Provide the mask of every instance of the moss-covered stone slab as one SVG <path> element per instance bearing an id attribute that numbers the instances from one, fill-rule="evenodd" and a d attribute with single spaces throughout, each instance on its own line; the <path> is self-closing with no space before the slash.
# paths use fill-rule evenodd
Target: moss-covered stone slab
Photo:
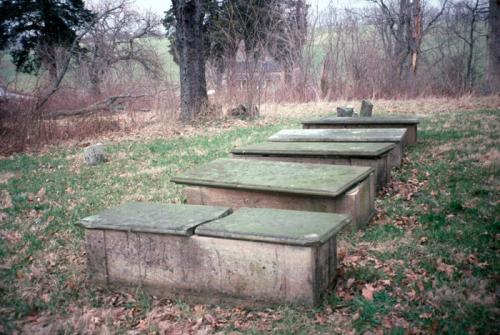
<path id="1" fill-rule="evenodd" d="M 366 166 L 373 167 L 375 171 L 377 187 L 380 188 L 388 183 L 391 173 L 391 167 L 389 163 L 389 153 L 394 149 L 396 145 L 392 143 L 370 143 L 360 142 L 356 143 L 350 142 L 264 142 L 243 147 L 233 148 L 232 153 L 234 158 L 265 160 L 306 163 L 360 166 Z"/>
<path id="2" fill-rule="evenodd" d="M 374 168 L 370 167 L 303 163 L 294 163 L 275 161 L 267 161 L 248 159 L 219 159 L 172 178 L 173 182 L 189 185 L 184 190 L 188 204 L 219 206 L 227 206 L 235 209 L 244 207 L 286 209 L 306 211 L 347 214 L 351 216 L 353 228 L 363 228 L 370 220 L 374 213 L 374 202 L 376 186 Z"/>
<path id="3" fill-rule="evenodd" d="M 373 125 L 398 125 L 415 124 L 419 124 L 420 122 L 419 118 L 413 117 L 400 116 L 380 117 L 341 117 L 329 116 L 329 117 L 307 120 L 302 122 L 303 125 L 318 124 L 362 124 Z"/>
<path id="4" fill-rule="evenodd" d="M 195 227 L 202 224 L 222 217 L 232 212 L 231 208 L 216 206 L 184 205 L 168 204 L 145 202 L 130 202 L 104 211 L 96 215 L 90 216 L 80 220 L 78 223 L 87 229 L 101 229 L 118 230 L 134 232 L 143 232 L 167 234 L 182 235 L 187 236 L 193 234 Z"/>
<path id="5" fill-rule="evenodd" d="M 388 129 L 368 129 L 360 128 L 358 129 L 284 129 L 269 137 L 269 141 L 301 142 L 388 142 L 397 143 L 401 142 L 404 138 L 406 131 L 404 128 L 398 129 L 386 128 Z"/>
<path id="6" fill-rule="evenodd" d="M 225 217 L 199 226 L 196 230 L 196 235 L 264 242 L 304 246 L 321 245 L 338 233 L 343 227 L 351 221 L 349 215 L 339 214 L 270 209 L 268 208 L 240 208 L 231 215 Z"/>
<path id="7" fill-rule="evenodd" d="M 275 162 L 271 161 L 249 160 L 223 158 L 216 160 L 175 176 L 171 180 L 176 183 L 201 186 L 220 187 L 226 188 L 288 193 L 306 195 L 329 196 L 338 196 L 369 176 L 375 170 L 369 167 L 334 165 L 325 165 L 301 163 Z"/>
<path id="8" fill-rule="evenodd" d="M 302 122 L 304 129 L 319 129 L 324 128 L 331 129 L 354 128 L 406 128 L 407 131 L 405 137 L 405 145 L 415 145 L 417 142 L 417 128 L 420 121 L 418 118 L 410 117 L 362 117 L 358 118 L 346 117 L 332 117 L 334 116 L 320 119 L 306 121 Z"/>
<path id="9" fill-rule="evenodd" d="M 264 142 L 246 146 L 233 148 L 231 152 L 236 155 L 279 155 L 288 156 L 292 155 L 297 156 L 322 156 L 329 157 L 333 156 L 352 157 L 376 157 L 387 153 L 396 146 L 392 143 L 372 143 L 360 142 L 356 143 L 348 142 Z"/>

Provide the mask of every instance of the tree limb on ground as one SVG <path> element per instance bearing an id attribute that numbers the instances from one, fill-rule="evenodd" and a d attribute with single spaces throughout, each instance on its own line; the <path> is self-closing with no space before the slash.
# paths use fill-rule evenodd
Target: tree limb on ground
<path id="1" fill-rule="evenodd" d="M 114 112 L 118 110 L 121 104 L 122 104 L 127 100 L 136 99 L 148 96 L 147 94 L 137 95 L 133 95 L 130 94 L 126 95 L 111 96 L 104 100 L 82 108 L 71 110 L 63 110 L 48 112 L 45 116 L 52 119 L 75 116 L 86 116 L 94 114 L 98 112 L 103 111 Z"/>

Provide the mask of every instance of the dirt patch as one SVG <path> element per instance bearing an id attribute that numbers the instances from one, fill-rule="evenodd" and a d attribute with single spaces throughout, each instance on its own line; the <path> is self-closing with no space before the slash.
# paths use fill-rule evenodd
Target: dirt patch
<path id="1" fill-rule="evenodd" d="M 5 173 L 0 173 L 0 184 L 5 184 L 11 179 L 17 177 L 17 175 L 15 173 L 11 172 L 3 172 Z"/>
<path id="2" fill-rule="evenodd" d="M 129 172 L 123 173 L 119 175 L 120 177 L 124 178 L 128 178 L 141 175 L 158 175 L 163 173 L 168 169 L 165 167 L 152 167 L 154 168 L 150 168 L 138 171 L 133 173 Z"/>
<path id="3" fill-rule="evenodd" d="M 490 150 L 485 153 L 478 153 L 470 155 L 469 158 L 470 158 L 476 161 L 481 165 L 486 167 L 493 166 L 499 166 L 500 164 L 500 152 L 499 150 L 495 148 L 491 148 Z"/>
<path id="4" fill-rule="evenodd" d="M 1 190 L 0 193 L 0 204 L 2 209 L 12 208 L 13 206 L 12 199 L 9 192 L 5 190 Z"/>

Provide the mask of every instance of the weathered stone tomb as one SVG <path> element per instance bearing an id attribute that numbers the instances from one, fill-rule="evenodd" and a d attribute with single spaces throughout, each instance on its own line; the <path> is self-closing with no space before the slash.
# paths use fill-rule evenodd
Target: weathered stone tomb
<path id="1" fill-rule="evenodd" d="M 314 142 L 265 142 L 241 147 L 233 148 L 231 151 L 234 158 L 256 159 L 293 162 L 361 166 L 369 166 L 374 168 L 375 172 L 377 187 L 379 188 L 387 184 L 390 178 L 391 170 L 388 157 L 390 152 L 396 145 L 392 143 L 366 143 Z"/>
<path id="2" fill-rule="evenodd" d="M 128 203 L 84 219 L 79 222 L 85 229 L 85 243 L 87 252 L 89 276 L 93 282 L 117 286 L 140 287 L 155 295 L 204 303 L 235 303 L 245 305 L 262 305 L 290 303 L 296 304 L 317 305 L 323 292 L 335 279 L 337 266 L 336 235 L 351 220 L 347 215 L 268 209 L 242 208 L 233 213 L 230 208 L 222 207 L 149 203 Z"/>
<path id="3" fill-rule="evenodd" d="M 375 183 L 374 169 L 370 167 L 269 161 L 236 159 L 224 158 L 207 163 L 173 177 L 171 180 L 176 183 L 188 185 L 184 191 L 189 204 L 220 206 L 226 206 L 234 208 L 246 207 L 259 208 L 271 208 L 347 214 L 352 217 L 353 228 L 362 228 L 369 222 L 374 213 Z"/>
<path id="4" fill-rule="evenodd" d="M 374 143 L 378 143 L 382 142 L 389 143 L 393 143 L 396 145 L 391 151 L 389 155 L 389 163 L 391 167 L 398 167 L 401 165 L 404 149 L 404 140 L 407 129 L 392 129 L 388 128 L 382 129 L 370 129 L 358 128 L 356 129 L 284 129 L 269 137 L 268 141 L 279 142 L 344 142 L 357 143 L 361 142 Z"/>

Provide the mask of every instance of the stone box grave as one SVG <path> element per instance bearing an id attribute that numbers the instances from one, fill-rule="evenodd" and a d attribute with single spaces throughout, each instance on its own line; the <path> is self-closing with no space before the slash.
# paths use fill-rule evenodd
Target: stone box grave
<path id="1" fill-rule="evenodd" d="M 92 280 L 97 283 L 131 287 L 140 287 L 155 295 L 185 299 L 189 301 L 205 303 L 236 303 L 246 305 L 262 305 L 290 303 L 318 305 L 322 293 L 335 279 L 337 266 L 336 235 L 351 219 L 346 215 L 268 209 L 242 208 L 233 213 L 229 208 L 220 207 L 145 203 L 128 203 L 82 220 L 80 224 L 85 228 L 88 271 Z"/>
<path id="2" fill-rule="evenodd" d="M 98 282 L 111 282 L 117 284 L 139 282 L 149 286 L 153 286 L 164 281 L 182 281 L 183 273 L 175 271 L 162 278 L 168 273 L 148 271 L 142 266 L 143 256 L 153 260 L 161 257 L 161 262 L 167 262 L 173 267 L 183 268 L 183 271 L 190 271 L 189 267 L 190 263 L 186 263 L 186 257 L 182 254 L 183 248 L 176 249 L 176 245 L 182 245 L 189 236 L 193 235 L 195 227 L 203 223 L 214 220 L 231 213 L 231 209 L 227 207 L 189 206 L 182 206 L 166 204 L 132 202 L 112 209 L 106 210 L 99 214 L 82 219 L 79 223 L 86 228 L 86 237 L 85 241 L 87 252 L 88 268 L 91 279 Z M 146 245 L 140 241 L 151 241 Z M 161 250 L 154 247 L 161 246 Z M 155 267 L 154 260 L 151 267 Z"/>
<path id="3" fill-rule="evenodd" d="M 349 117 L 339 117 L 331 116 L 322 118 L 303 121 L 302 124 L 304 129 L 313 129 L 326 128 L 331 129 L 354 128 L 404 128 L 407 130 L 405 138 L 405 145 L 415 145 L 417 142 L 417 128 L 419 123 L 419 119 L 414 117 L 397 116 L 383 117 L 361 117 L 357 118 Z"/>
<path id="4" fill-rule="evenodd" d="M 189 204 L 220 206 L 227 206 L 235 208 L 243 207 L 289 209 L 318 212 L 343 213 L 351 215 L 354 227 L 360 228 L 366 225 L 374 214 L 375 180 L 374 169 L 370 167 L 267 161 L 224 158 L 207 163 L 173 177 L 171 180 L 176 183 L 188 185 L 184 191 Z"/>
<path id="5" fill-rule="evenodd" d="M 369 129 L 359 128 L 357 129 L 285 129 L 280 131 L 268 138 L 269 141 L 276 142 L 344 142 L 357 143 L 361 142 L 374 143 L 378 143 L 382 142 L 389 143 L 393 143 L 396 145 L 391 151 L 389 155 L 389 164 L 391 168 L 401 166 L 404 149 L 404 138 L 406 133 L 406 129 Z"/>
<path id="6" fill-rule="evenodd" d="M 388 163 L 388 154 L 396 145 L 392 143 L 362 143 L 316 142 L 264 142 L 256 144 L 240 147 L 233 148 L 231 151 L 234 158 L 238 158 L 281 161 L 311 163 L 346 165 L 369 166 L 374 168 L 375 172 L 377 187 L 379 188 L 387 184 L 390 178 L 390 167 Z"/>

